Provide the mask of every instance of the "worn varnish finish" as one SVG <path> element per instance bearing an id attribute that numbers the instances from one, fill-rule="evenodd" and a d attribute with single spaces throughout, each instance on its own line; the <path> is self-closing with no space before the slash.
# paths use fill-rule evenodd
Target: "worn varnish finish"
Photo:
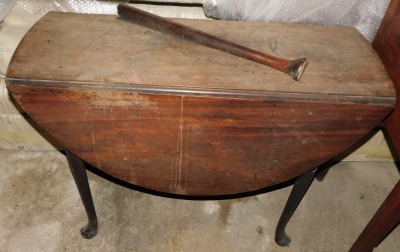
<path id="1" fill-rule="evenodd" d="M 352 28 L 340 27 L 292 25 L 213 21 L 179 20 L 189 25 L 272 54 L 291 57 L 306 56 L 311 61 L 306 73 L 298 83 L 283 74 L 248 61 L 153 31 L 118 19 L 114 16 L 61 13 L 50 13 L 37 23 L 23 39 L 10 64 L 7 76 L 7 85 L 13 97 L 37 123 L 74 154 L 98 168 L 118 178 L 143 187 L 170 193 L 196 195 L 219 195 L 252 191 L 286 181 L 309 171 L 338 154 L 362 137 L 392 111 L 395 98 L 393 86 L 380 61 L 368 43 Z"/>
<path id="2" fill-rule="evenodd" d="M 236 193 L 255 190 L 296 177 L 338 154 L 369 131 L 390 111 L 392 107 L 356 105 L 350 110 L 346 104 L 283 102 L 274 102 L 258 99 L 221 98 L 142 94 L 127 92 L 31 88 L 10 86 L 10 89 L 16 99 L 30 115 L 36 121 L 61 143 L 86 161 L 112 175 L 128 182 L 156 190 L 181 194 L 200 195 L 210 195 Z"/>
<path id="3" fill-rule="evenodd" d="M 376 53 L 365 39 L 352 27 L 282 24 L 271 24 L 251 22 L 196 20 L 182 19 L 178 21 L 190 26 L 257 50 L 281 57 L 290 58 L 308 57 L 309 63 L 307 71 L 299 82 L 294 81 L 285 74 L 256 63 L 212 49 L 175 38 L 119 19 L 115 16 L 105 15 L 91 15 L 51 12 L 36 23 L 21 42 L 8 68 L 7 77 L 12 78 L 35 80 L 67 81 L 67 86 L 72 81 L 89 83 L 88 87 L 98 88 L 98 84 L 106 84 L 110 89 L 117 83 L 132 87 L 141 84 L 159 87 L 163 89 L 170 87 L 180 88 L 185 90 L 232 91 L 233 93 L 253 91 L 260 93 L 274 92 L 275 95 L 285 94 L 284 101 L 300 94 L 307 95 L 307 100 L 320 99 L 330 96 L 339 102 L 344 99 L 358 97 L 365 99 L 364 103 L 383 97 L 386 104 L 394 104 L 394 92 L 393 85 Z"/>

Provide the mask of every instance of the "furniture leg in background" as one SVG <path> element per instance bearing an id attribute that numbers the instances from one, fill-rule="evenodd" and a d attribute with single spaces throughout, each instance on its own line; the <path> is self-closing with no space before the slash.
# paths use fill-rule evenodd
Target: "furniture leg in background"
<path id="1" fill-rule="evenodd" d="M 396 91 L 396 96 L 397 102 L 394 112 L 385 121 L 384 125 L 393 147 L 396 154 L 400 154 L 400 73 L 399 69 L 400 65 L 399 61 L 400 57 L 400 0 L 392 0 L 388 8 L 373 42 L 373 46 L 382 60 L 388 73 L 394 84 Z M 371 251 L 400 223 L 400 180 L 395 186 L 353 245 L 350 252 L 360 251 Z"/>
<path id="2" fill-rule="evenodd" d="M 400 179 L 395 186 L 386 199 L 365 228 L 351 248 L 349 252 L 364 252 L 371 251 L 380 244 L 383 240 L 400 222 Z"/>

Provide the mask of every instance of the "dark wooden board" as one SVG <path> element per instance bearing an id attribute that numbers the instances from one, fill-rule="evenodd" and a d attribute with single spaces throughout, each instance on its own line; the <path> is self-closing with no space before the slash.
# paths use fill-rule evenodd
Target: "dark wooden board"
<path id="1" fill-rule="evenodd" d="M 267 187 L 293 178 L 317 166 L 338 154 L 366 134 L 391 111 L 392 107 L 365 105 L 306 102 L 281 102 L 258 99 L 229 98 L 225 97 L 202 97 L 144 94 L 130 92 L 90 90 L 38 88 L 30 88 L 18 86 L 8 86 L 16 100 L 32 118 L 64 146 L 87 162 L 111 175 L 133 184 L 160 191 L 179 194 L 200 195 L 218 195 L 245 192 Z"/>

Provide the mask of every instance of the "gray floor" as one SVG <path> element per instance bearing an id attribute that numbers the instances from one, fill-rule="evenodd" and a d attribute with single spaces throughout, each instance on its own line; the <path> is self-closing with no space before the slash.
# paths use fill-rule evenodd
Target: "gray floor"
<path id="1" fill-rule="evenodd" d="M 89 178 L 100 223 L 99 233 L 93 240 L 86 240 L 80 237 L 79 229 L 86 221 L 86 216 L 65 157 L 58 152 L 20 151 L 1 151 L 0 152 L 0 251 L 144 251 L 295 251 L 347 251 L 378 207 L 399 178 L 398 168 L 391 162 L 342 162 L 333 167 L 324 182 L 314 182 L 288 226 L 287 231 L 292 235 L 292 242 L 288 248 L 281 248 L 274 243 L 274 230 L 291 187 L 256 196 L 232 200 L 210 201 L 196 201 L 172 199 L 141 193 L 110 182 L 89 172 Z M 399 226 L 375 251 L 400 251 L 400 229 Z"/>

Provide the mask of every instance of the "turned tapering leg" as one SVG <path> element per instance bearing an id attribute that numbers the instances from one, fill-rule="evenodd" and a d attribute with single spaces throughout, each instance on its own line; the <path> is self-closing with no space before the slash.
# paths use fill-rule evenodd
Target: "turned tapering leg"
<path id="1" fill-rule="evenodd" d="M 295 183 L 287 202 L 282 213 L 276 229 L 275 236 L 275 240 L 278 245 L 283 246 L 288 246 L 291 240 L 291 239 L 288 235 L 285 230 L 286 226 L 293 214 L 313 180 L 318 169 L 313 170 L 308 172 L 300 176 L 296 179 Z"/>
<path id="2" fill-rule="evenodd" d="M 98 225 L 97 218 L 92 197 L 89 185 L 85 167 L 85 163 L 79 158 L 72 153 L 66 149 L 66 154 L 69 164 L 72 173 L 80 195 L 82 201 L 88 217 L 88 223 L 80 231 L 83 238 L 90 239 L 94 237 L 97 233 L 98 229 Z"/>
<path id="3" fill-rule="evenodd" d="M 330 169 L 334 164 L 334 160 L 332 159 L 323 164 L 324 165 L 319 166 L 318 170 L 315 176 L 318 181 L 322 182 L 326 176 Z"/>

